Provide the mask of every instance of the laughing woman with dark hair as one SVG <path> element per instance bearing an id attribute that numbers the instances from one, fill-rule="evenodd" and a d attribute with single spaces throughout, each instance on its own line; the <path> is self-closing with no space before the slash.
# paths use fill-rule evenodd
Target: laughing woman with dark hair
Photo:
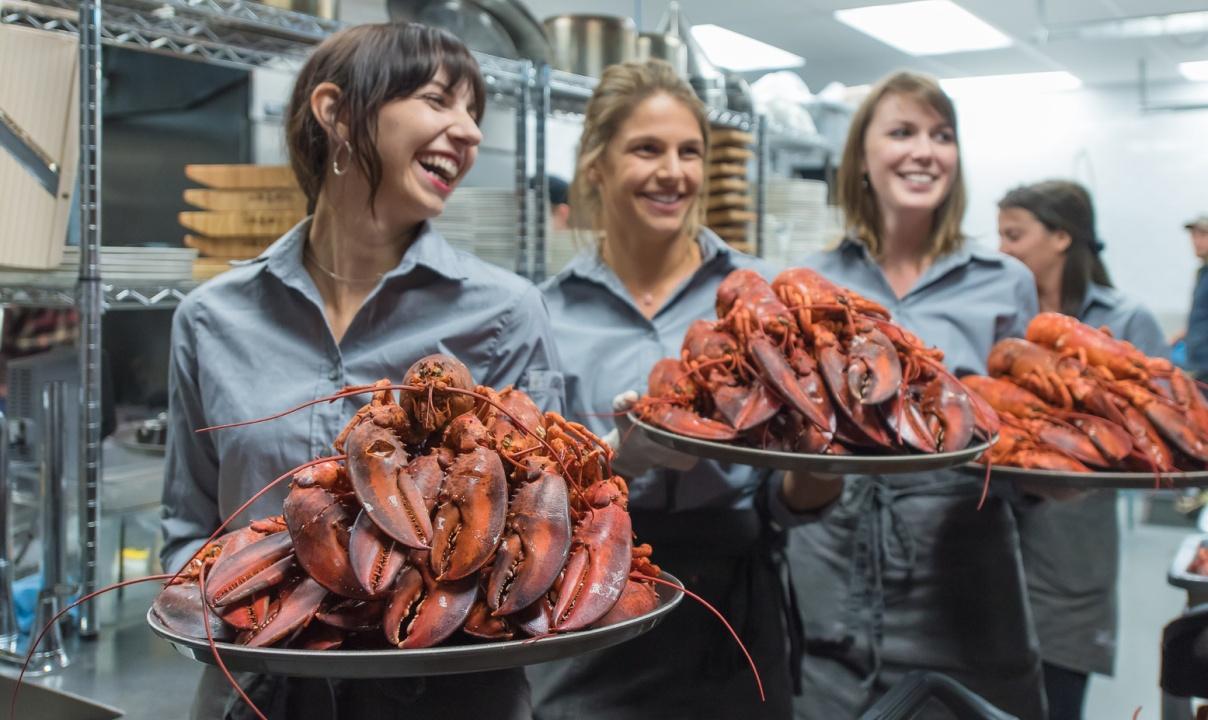
<path id="1" fill-rule="evenodd" d="M 1069 501 L 1044 503 L 1019 511 L 1020 540 L 1030 602 L 1040 643 L 1050 720 L 1081 719 L 1089 673 L 1113 674 L 1117 629 L 1117 582 L 1119 559 L 1119 536 L 1115 491 L 1098 491 Z M 1167 357 L 1169 352 L 1157 320 L 1148 310 L 1113 288 L 1100 256 L 1103 247 L 1096 234 L 1094 211 L 1090 195 L 1081 185 L 1067 181 L 1047 181 L 1012 189 L 999 203 L 1000 250 L 1023 261 L 1035 275 L 1041 311 L 1065 313 L 1095 327 L 1107 327 L 1114 336 L 1132 343 L 1149 356 Z"/>
<path id="2" fill-rule="evenodd" d="M 437 351 L 458 357 L 481 384 L 523 386 L 543 409 L 561 411 L 562 399 L 547 310 L 535 286 L 452 247 L 429 225 L 476 159 L 485 88 L 475 60 L 456 37 L 413 23 L 353 26 L 320 44 L 299 74 L 290 104 L 287 138 L 294 171 L 312 214 L 256 258 L 204 285 L 182 302 L 174 318 L 170 375 L 170 424 L 164 496 L 164 567 L 173 571 L 188 560 L 225 518 L 273 477 L 308 460 L 331 454 L 331 442 L 367 398 L 357 397 L 316 405 L 273 422 L 209 434 L 195 434 L 195 428 L 254 418 L 385 377 L 399 380 L 414 360 Z M 508 671 L 413 679 L 337 681 L 257 676 L 241 678 L 250 696 L 270 718 L 528 718 L 531 712 L 527 683 L 520 668 Z M 191 713 L 196 719 L 251 716 L 218 672 L 207 668 Z M 234 527 L 281 512 L 286 489 L 280 486 L 235 520 Z"/>

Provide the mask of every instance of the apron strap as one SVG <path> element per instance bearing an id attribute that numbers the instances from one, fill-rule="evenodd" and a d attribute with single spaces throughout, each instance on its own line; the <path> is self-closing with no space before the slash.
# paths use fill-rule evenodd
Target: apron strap
<path id="1" fill-rule="evenodd" d="M 802 671 L 805 643 L 804 625 L 798 599 L 792 579 L 790 565 L 787 559 L 788 534 L 771 520 L 768 494 L 773 483 L 769 481 L 759 484 L 754 504 L 759 515 L 763 532 L 761 543 L 767 550 L 767 555 L 780 586 L 779 599 L 789 643 L 789 671 L 795 697 L 803 693 Z"/>

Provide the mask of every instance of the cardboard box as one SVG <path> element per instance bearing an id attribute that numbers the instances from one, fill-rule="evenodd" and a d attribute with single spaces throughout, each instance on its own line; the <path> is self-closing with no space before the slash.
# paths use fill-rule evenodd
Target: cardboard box
<path id="1" fill-rule="evenodd" d="M 54 268 L 60 264 L 67 235 L 72 193 L 77 173 L 79 145 L 78 97 L 79 93 L 78 40 L 74 35 L 4 25 L 0 27 L 0 108 L 59 168 L 58 193 L 51 195 L 12 154 L 0 146 L 0 266 L 34 269 Z"/>

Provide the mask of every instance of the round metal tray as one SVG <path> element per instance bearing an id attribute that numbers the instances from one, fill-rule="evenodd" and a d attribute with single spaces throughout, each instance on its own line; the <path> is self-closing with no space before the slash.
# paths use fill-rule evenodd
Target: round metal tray
<path id="1" fill-rule="evenodd" d="M 606 627 L 534 639 L 405 650 L 399 649 L 345 651 L 319 651 L 276 648 L 254 648 L 223 642 L 215 643 L 225 665 L 231 670 L 273 675 L 358 679 L 442 675 L 496 670 L 561 659 L 609 647 L 634 638 L 654 628 L 683 599 L 683 592 L 663 585 L 658 585 L 659 606 L 648 614 Z M 146 620 L 153 631 L 174 645 L 182 655 L 206 664 L 217 665 L 208 641 L 176 634 L 160 623 L 149 609 Z M 680 585 L 674 576 L 664 572 L 661 578 Z"/>
<path id="2" fill-rule="evenodd" d="M 752 466 L 794 471 L 870 475 L 903 473 L 944 469 L 970 462 L 990 447 L 991 442 L 982 442 L 954 452 L 902 455 L 824 455 L 782 452 L 695 439 L 673 433 L 646 423 L 631 412 L 627 417 L 637 428 L 655 442 L 670 448 L 703 458 Z"/>
<path id="3" fill-rule="evenodd" d="M 1107 489 L 1127 489 L 1166 490 L 1193 487 L 1208 487 L 1208 471 L 1179 471 L 1161 474 L 1160 481 L 1156 481 L 1154 472 L 1118 472 L 1098 471 L 1087 473 L 1076 473 L 995 465 L 991 472 L 991 482 L 1024 482 L 1048 485 L 1055 487 L 1090 490 Z M 986 465 L 970 463 L 961 467 L 961 471 L 984 478 Z"/>

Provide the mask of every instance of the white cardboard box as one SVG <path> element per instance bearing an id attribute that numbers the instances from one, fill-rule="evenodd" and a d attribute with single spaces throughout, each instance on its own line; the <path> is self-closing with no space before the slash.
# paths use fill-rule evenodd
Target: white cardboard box
<path id="1" fill-rule="evenodd" d="M 52 197 L 9 152 L 0 147 L 0 266 L 34 269 L 54 268 L 61 262 L 67 233 L 72 192 L 77 172 L 79 145 L 78 96 L 79 77 L 77 36 L 0 24 L 0 108 L 60 167 L 58 193 Z"/>

